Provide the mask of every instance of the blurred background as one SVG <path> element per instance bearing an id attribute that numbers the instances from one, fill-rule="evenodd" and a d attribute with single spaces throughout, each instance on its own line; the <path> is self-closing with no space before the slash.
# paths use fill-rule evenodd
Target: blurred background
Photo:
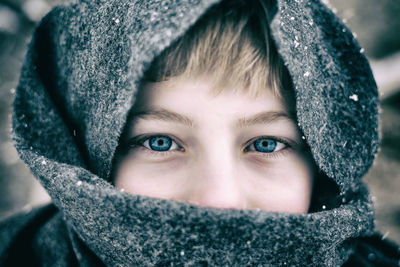
<path id="1" fill-rule="evenodd" d="M 337 13 L 355 34 L 369 59 L 380 90 L 381 106 L 382 145 L 381 150 L 373 167 L 367 175 L 366 180 L 375 199 L 377 219 L 377 226 L 384 236 L 396 241 L 400 245 L 400 15 L 400 0 L 383 0 L 379 1 L 371 0 L 322 0 Z M 54 6 L 65 2 L 61 0 L 0 0 L 0 220 L 20 210 L 29 211 L 32 207 L 46 203 L 50 201 L 48 196 L 32 175 L 25 165 L 20 161 L 10 139 L 12 101 L 14 96 L 20 70 L 33 29 L 40 19 Z"/>

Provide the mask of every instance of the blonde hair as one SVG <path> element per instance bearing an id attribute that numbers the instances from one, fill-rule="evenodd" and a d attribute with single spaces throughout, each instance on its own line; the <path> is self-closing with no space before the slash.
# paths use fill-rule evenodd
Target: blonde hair
<path id="1" fill-rule="evenodd" d="M 202 18 L 181 37 L 155 59 L 146 74 L 146 80 L 152 82 L 166 81 L 178 77 L 193 79 L 206 75 L 212 78 L 213 88 L 218 93 L 227 89 L 238 89 L 245 90 L 255 97 L 261 94 L 269 87 L 276 95 L 281 96 L 281 89 L 289 86 L 289 76 L 271 38 L 269 30 L 268 2 L 273 2 L 268 0 L 228 0 L 210 8 Z"/>

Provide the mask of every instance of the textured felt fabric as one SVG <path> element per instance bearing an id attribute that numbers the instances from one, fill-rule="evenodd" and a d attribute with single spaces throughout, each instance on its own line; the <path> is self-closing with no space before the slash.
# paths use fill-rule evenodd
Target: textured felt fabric
<path id="1" fill-rule="evenodd" d="M 49 193 L 58 211 L 45 222 L 34 237 L 39 262 L 49 266 L 72 266 L 77 263 L 83 266 L 97 266 L 101 263 L 110 266 L 196 266 L 200 265 L 221 266 L 340 266 L 352 255 L 358 238 L 372 234 L 374 230 L 373 206 L 368 191 L 361 180 L 372 164 L 379 145 L 377 89 L 367 61 L 353 35 L 337 17 L 318 0 L 278 0 L 271 25 L 272 34 L 292 78 L 296 96 L 297 118 L 319 169 L 338 185 L 340 203 L 337 207 L 308 214 L 283 214 L 252 210 L 224 210 L 199 207 L 177 202 L 132 195 L 116 190 L 109 180 L 113 156 L 143 74 L 155 57 L 199 19 L 217 0 L 163 0 L 135 1 L 121 0 L 91 1 L 87 0 L 74 4 L 57 7 L 42 20 L 33 37 L 23 66 L 14 104 L 13 129 L 15 144 L 19 154 Z M 12 245 L 5 243 L 0 248 L 5 260 Z M 17 233 L 10 231 L 4 235 L 4 240 L 14 240 Z"/>

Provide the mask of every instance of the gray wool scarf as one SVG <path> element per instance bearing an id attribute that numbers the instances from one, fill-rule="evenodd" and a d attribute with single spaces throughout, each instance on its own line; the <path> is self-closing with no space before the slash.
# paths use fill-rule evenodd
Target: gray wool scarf
<path id="1" fill-rule="evenodd" d="M 22 71 L 14 102 L 13 123 L 14 142 L 19 154 L 49 193 L 59 212 L 38 234 L 38 250 L 49 266 L 65 266 L 66 249 L 69 245 L 81 266 L 93 266 L 96 259 L 109 266 L 341 266 L 353 251 L 353 239 L 373 233 L 374 227 L 374 214 L 369 194 L 361 180 L 372 164 L 379 145 L 377 89 L 368 62 L 349 29 L 324 5 L 317 0 L 278 0 L 271 25 L 272 35 L 292 78 L 296 96 L 297 118 L 319 169 L 338 185 L 342 202 L 338 207 L 307 214 L 288 214 L 251 210 L 221 210 L 127 194 L 116 189 L 108 180 L 115 151 L 142 76 L 154 58 L 186 31 L 218 0 L 115 0 L 99 1 L 83 0 L 74 4 L 57 7 L 42 20 L 33 37 Z"/>

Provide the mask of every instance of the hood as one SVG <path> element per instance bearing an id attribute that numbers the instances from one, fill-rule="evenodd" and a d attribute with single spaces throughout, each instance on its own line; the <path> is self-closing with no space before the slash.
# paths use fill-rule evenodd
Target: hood
<path id="1" fill-rule="evenodd" d="M 378 98 L 377 89 L 368 63 L 350 30 L 324 5 L 316 0 L 277 0 L 271 24 L 272 35 L 292 78 L 296 97 L 297 118 L 319 170 L 338 185 L 342 203 L 336 208 L 308 214 L 286 214 L 249 210 L 221 210 L 128 194 L 117 190 L 109 181 L 113 157 L 142 77 L 154 58 L 186 31 L 218 0 L 163 0 L 139 1 L 131 0 L 89 1 L 83 0 L 78 3 L 55 8 L 42 20 L 33 37 L 22 70 L 15 98 L 13 116 L 13 137 L 19 154 L 51 196 L 54 203 L 63 214 L 73 242 L 79 240 L 107 265 L 114 266 L 140 265 L 145 266 L 176 264 L 245 265 L 251 264 L 336 266 L 344 262 L 352 251 L 351 240 L 371 233 L 374 227 L 372 205 L 368 192 L 361 180 L 372 164 L 379 145 L 378 122 Z M 83 267 L 86 262 L 78 244 L 74 248 Z"/>

